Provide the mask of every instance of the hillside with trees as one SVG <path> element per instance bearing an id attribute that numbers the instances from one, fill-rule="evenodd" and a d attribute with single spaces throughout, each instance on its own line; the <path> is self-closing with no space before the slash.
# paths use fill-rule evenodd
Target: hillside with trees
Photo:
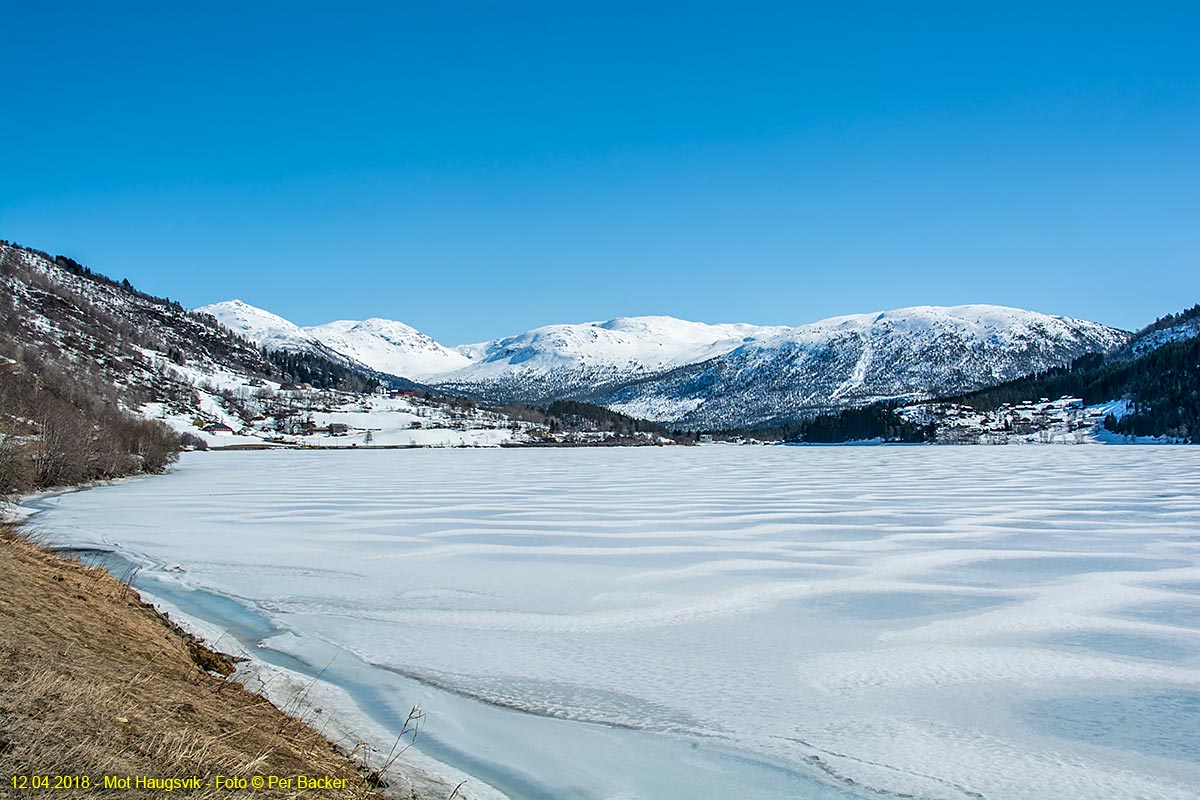
<path id="1" fill-rule="evenodd" d="M 991 410 L 1005 403 L 1021 402 L 1030 398 L 1072 396 L 1081 398 L 1087 406 L 1121 399 L 1126 401 L 1125 412 L 1119 417 L 1113 413 L 1104 426 L 1113 433 L 1140 436 L 1163 436 L 1194 442 L 1200 439 L 1200 338 L 1187 338 L 1167 342 L 1139 356 L 1130 357 L 1128 348 L 1108 356 L 1096 355 L 1078 359 L 1068 368 L 1048 372 L 949 400 L 980 410 Z"/>
<path id="2" fill-rule="evenodd" d="M 659 438 L 669 439 L 679 444 L 694 444 L 696 439 L 696 433 L 679 430 L 669 430 L 661 424 L 617 412 L 602 406 L 575 400 L 559 400 L 544 406 L 515 404 L 493 407 L 494 411 L 502 414 L 515 422 L 530 423 L 550 436 L 565 441 L 570 441 L 575 434 L 603 433 L 610 443 L 624 441 L 641 443 Z"/>
<path id="3" fill-rule="evenodd" d="M 1066 397 L 1078 398 L 1087 406 L 1123 401 L 1120 413 L 1109 414 L 1103 425 L 1109 432 L 1133 436 L 1163 437 L 1193 443 L 1200 441 L 1200 335 L 1200 304 L 1175 314 L 1168 314 L 1142 329 L 1127 344 L 1111 352 L 1089 354 L 1075 359 L 1069 366 L 1047 370 L 970 393 L 938 398 L 920 404 L 927 408 L 973 409 L 984 414 L 1029 402 Z M 890 402 L 877 404 L 756 430 L 756 436 L 806 442 L 843 442 L 870 439 L 897 442 L 938 440 L 938 423 L 934 419 L 920 425 L 901 411 L 908 406 Z"/>
<path id="4" fill-rule="evenodd" d="M 185 310 L 180 303 L 140 291 L 126 281 L 113 280 L 67 258 L 0 241 L 0 495 L 165 469 L 183 444 L 170 428 L 139 413 L 151 403 L 181 415 L 199 414 L 207 396 L 221 401 L 221 375 L 234 374 L 247 381 L 273 380 L 368 391 L 376 385 L 375 379 L 315 357 L 289 358 L 264 352 L 218 325 L 211 317 Z"/>

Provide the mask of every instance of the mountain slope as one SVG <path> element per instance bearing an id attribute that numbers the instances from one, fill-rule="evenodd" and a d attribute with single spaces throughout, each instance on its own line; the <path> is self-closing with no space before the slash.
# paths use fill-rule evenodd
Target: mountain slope
<path id="1" fill-rule="evenodd" d="M 476 359 L 467 367 L 429 379 L 432 384 L 501 401 L 544 402 L 596 392 L 597 387 L 613 387 L 729 352 L 754 338 L 770 336 L 787 329 L 740 324 L 711 325 L 662 316 L 616 318 L 605 322 L 552 325 L 534 329 L 512 337 L 458 348 Z"/>
<path id="2" fill-rule="evenodd" d="M 975 305 L 955 307 L 919 307 L 835 318 L 787 330 L 766 339 L 750 341 L 726 354 L 702 363 L 689 365 L 610 392 L 593 394 L 589 399 L 628 414 L 688 427 L 720 428 L 760 424 L 775 420 L 807 416 L 833 409 L 865 405 L 882 399 L 915 399 L 966 391 L 1067 363 L 1085 353 L 1109 350 L 1128 341 L 1129 334 L 1094 323 L 998 306 Z"/>
<path id="3" fill-rule="evenodd" d="M 246 303 L 237 298 L 196 308 L 195 312 L 213 317 L 223 326 L 235 334 L 267 350 L 316 354 L 342 362 L 350 361 L 344 355 L 333 351 L 316 338 L 295 324 L 277 315 Z"/>
<path id="4" fill-rule="evenodd" d="M 205 308 L 265 346 L 309 352 L 318 345 L 343 358 L 389 374 L 416 377 L 444 392 L 472 395 L 492 402 L 544 404 L 563 399 L 587 400 L 629 415 L 688 428 L 743 427 L 866 405 L 881 399 L 909 400 L 960 393 L 1069 363 L 1082 354 L 1109 351 L 1126 343 L 1130 334 L 1091 322 L 996 306 L 918 307 L 839 317 L 797 327 L 768 327 L 745 324 L 710 325 L 665 317 L 624 317 L 602 322 L 550 325 L 494 341 L 449 349 L 403 323 L 384 320 L 342 321 L 305 329 L 236 301 Z"/>
<path id="5" fill-rule="evenodd" d="M 1200 337 L 1200 303 L 1190 308 L 1175 314 L 1170 314 L 1160 318 L 1137 333 L 1125 348 L 1116 355 L 1139 356 L 1170 343 Z"/>
<path id="6" fill-rule="evenodd" d="M 219 368 L 254 378 L 267 378 L 279 370 L 251 343 L 224 330 L 211 317 L 186 311 L 180 304 L 137 291 L 126 282 L 119 283 L 92 272 L 71 260 L 5 244 L 0 250 L 6 321 L 1 345 L 35 372 L 42 367 L 60 369 L 107 388 L 128 407 L 134 408 L 161 392 L 166 384 L 185 383 L 176 368 L 186 368 L 200 374 Z"/>
<path id="7" fill-rule="evenodd" d="M 1166 315 L 1133 336 L 1125 345 L 1105 353 L 1090 353 L 1069 364 L 964 394 L 907 404 L 884 401 L 755 431 L 757 435 L 792 441 L 837 443 L 867 440 L 994 444 L 1014 442 L 1082 442 L 1120 435 L 1154 437 L 1161 441 L 1198 443 L 1200 436 L 1200 304 L 1180 313 Z"/>
<path id="8" fill-rule="evenodd" d="M 224 327 L 269 351 L 311 354 L 366 372 L 416 379 L 453 370 L 471 363 L 469 358 L 441 345 L 431 338 L 405 324 L 389 320 L 340 321 L 304 328 L 270 312 L 235 299 L 207 305 L 196 309 L 217 319 Z"/>
<path id="9" fill-rule="evenodd" d="M 180 442 L 169 429 L 146 419 L 163 421 L 194 436 L 204 424 L 219 423 L 237 431 L 252 422 L 290 411 L 292 400 L 276 394 L 281 384 L 305 383 L 328 390 L 369 391 L 376 385 L 370 377 L 313 353 L 293 354 L 267 353 L 222 326 L 210 315 L 185 310 L 179 303 L 140 292 L 127 282 L 110 280 L 68 258 L 0 242 L 0 491 L 50 486 L 162 468 Z"/>
<path id="10" fill-rule="evenodd" d="M 1140 436 L 1164 436 L 1195 442 L 1200 439 L 1200 324 L 1200 305 L 1186 311 L 1163 318 L 1139 332 L 1127 345 L 1107 354 L 1096 354 L 1078 359 L 1069 366 L 993 386 L 949 401 L 984 411 L 1041 397 L 1077 396 L 1087 405 L 1114 404 L 1118 409 L 1107 425 L 1112 432 Z"/>
<path id="11" fill-rule="evenodd" d="M 0 242 L 0 495 L 164 468 L 185 441 L 188 446 L 298 446 L 328 448 L 662 443 L 656 429 L 605 411 L 590 419 L 576 405 L 558 415 L 537 409 L 514 409 L 515 416 L 479 407 L 469 398 L 443 398 L 403 379 L 387 378 L 393 391 L 378 392 L 373 372 L 285 320 L 236 301 L 195 312 L 94 273 L 72 260 Z M 337 333 L 340 326 L 361 339 L 418 352 L 426 339 L 405 326 L 379 321 L 322 326 Z M 432 355 L 458 365 L 467 358 L 439 346 Z M 261 348 L 228 327 L 286 349 Z M 224 316 L 223 324 L 206 310 Z"/>
<path id="12" fill-rule="evenodd" d="M 144 419 L 139 412 L 150 404 L 183 417 L 195 417 L 212 397 L 198 386 L 204 381 L 223 382 L 221 377 L 236 371 L 247 385 L 276 371 L 257 348 L 221 329 L 211 318 L 192 314 L 166 298 L 156 298 L 94 273 L 74 261 L 0 242 L 0 495 L 163 469 L 173 458 L 180 440 L 164 425 Z"/>
<path id="13" fill-rule="evenodd" d="M 376 318 L 361 321 L 338 321 L 302 329 L 304 333 L 331 349 L 343 354 L 380 372 L 420 380 L 454 370 L 469 364 L 470 358 L 440 344 L 430 337 L 401 322 Z"/>

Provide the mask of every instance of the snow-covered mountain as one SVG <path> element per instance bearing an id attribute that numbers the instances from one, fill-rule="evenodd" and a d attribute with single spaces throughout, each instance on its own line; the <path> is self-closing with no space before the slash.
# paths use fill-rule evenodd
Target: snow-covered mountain
<path id="1" fill-rule="evenodd" d="M 465 355 L 442 345 L 430 337 L 403 323 L 386 319 L 373 318 L 361 321 L 337 321 L 300 330 L 330 348 L 383 373 L 419 380 L 453 371 L 471 363 L 471 359 Z"/>
<path id="2" fill-rule="evenodd" d="M 833 318 L 751 340 L 723 355 L 590 396 L 591 400 L 631 415 L 693 427 L 720 427 L 750 425 L 887 399 L 915 399 L 955 394 L 1067 363 L 1085 353 L 1108 350 L 1126 342 L 1130 334 L 1095 323 L 999 306 L 970 305 L 954 307 L 925 306 Z"/>
<path id="3" fill-rule="evenodd" d="M 269 378 L 277 369 L 249 341 L 229 334 L 208 317 L 184 310 L 180 304 L 140 292 L 128 285 L 104 277 L 63 256 L 52 257 L 42 252 L 0 242 L 0 294 L 6 323 L 0 333 L 0 342 L 14 354 L 24 351 L 35 356 L 31 368 L 45 364 L 70 375 L 79 387 L 94 382 L 131 409 L 150 397 L 192 402 L 192 378 L 227 371 L 251 378 Z"/>
<path id="4" fill-rule="evenodd" d="M 282 317 L 239 300 L 235 299 L 199 307 L 194 311 L 212 316 L 224 327 L 239 336 L 267 350 L 314 354 L 344 364 L 358 363 L 346 355 L 327 346 L 321 339 Z"/>
<path id="5" fill-rule="evenodd" d="M 293 379 L 251 342 L 232 333 L 209 316 L 185 310 L 180 304 L 139 292 L 127 283 L 104 278 L 70 259 L 0 242 L 0 355 L 9 369 L 29 375 L 75 404 L 97 430 L 109 423 L 114 408 L 168 421 L 178 429 L 194 429 L 194 424 L 223 423 L 239 429 L 244 423 L 231 408 Z M 4 438 L 4 426 L 12 424 L 12 407 L 0 403 L 0 441 Z"/>
<path id="6" fill-rule="evenodd" d="M 268 350 L 314 354 L 351 366 L 363 367 L 379 373 L 413 379 L 448 372 L 471 363 L 468 357 L 441 345 L 431 338 L 403 323 L 382 319 L 370 319 L 362 321 L 339 321 L 303 328 L 277 315 L 235 299 L 202 306 L 195 311 L 213 316 L 226 328 Z"/>
<path id="7" fill-rule="evenodd" d="M 551 325 L 530 330 L 513 337 L 457 348 L 473 359 L 469 366 L 438 376 L 429 376 L 429 383 L 457 391 L 478 394 L 497 400 L 541 402 L 593 393 L 605 387 L 614 387 L 727 353 L 751 340 L 778 334 L 787 328 L 734 324 L 711 325 L 664 316 L 622 317 L 604 322 Z"/>
<path id="8" fill-rule="evenodd" d="M 306 328 L 235 299 L 188 312 L 181 305 L 96 274 L 75 261 L 0 242 L 0 373 L 88 389 L 77 395 L 167 421 L 183 430 L 213 422 L 275 433 L 307 425 L 320 402 L 337 395 L 364 407 L 381 399 L 367 395 L 381 378 L 395 389 L 436 388 L 435 395 L 472 394 L 487 401 L 544 404 L 557 399 L 582 399 L 634 416 L 689 430 L 747 427 L 891 400 L 911 403 L 963 394 L 1069 363 L 1083 354 L 1105 353 L 1075 364 L 1079 369 L 1126 364 L 1166 348 L 1168 354 L 1152 364 L 1166 389 L 1136 385 L 1159 430 L 1183 430 L 1183 424 L 1162 409 L 1180 405 L 1172 358 L 1200 334 L 1200 306 L 1161 318 L 1135 335 L 1087 321 L 998 306 L 918 307 L 838 317 L 796 327 L 696 323 L 667 317 L 625 317 L 602 322 L 546 326 L 494 341 L 450 349 L 404 324 L 386 320 L 342 321 Z M 8 421 L 30 428 L 33 417 L 23 412 Z M 464 406 L 445 403 L 451 424 Z M 424 388 L 398 378 L 421 377 Z M 297 402 L 308 416 L 296 422 Z"/>
<path id="9" fill-rule="evenodd" d="M 550 325 L 493 341 L 450 349 L 405 324 L 386 320 L 342 321 L 304 328 L 235 300 L 202 308 L 233 330 L 267 348 L 309 352 L 314 348 L 383 373 L 418 379 L 447 393 L 471 394 L 493 402 L 546 403 L 560 398 L 586 399 L 634 416 L 691 427 L 709 428 L 743 426 L 889 399 L 912 400 L 959 393 L 1067 363 L 1085 353 L 1110 350 L 1127 342 L 1130 334 L 1095 323 L 999 306 L 918 307 L 838 317 L 796 327 L 698 323 L 663 316 L 625 317 L 602 322 Z"/>
<path id="10" fill-rule="evenodd" d="M 398 393 L 389 396 L 376 393 L 376 372 L 351 361 L 287 320 L 235 300 L 193 312 L 166 298 L 156 297 L 96 273 L 69 258 L 0 242 L 0 493 L 162 469 L 178 444 L 169 429 L 211 446 L 491 446 L 532 436 L 533 423 L 461 404 Z M 624 436 L 631 443 L 650 444 L 653 435 Z"/>

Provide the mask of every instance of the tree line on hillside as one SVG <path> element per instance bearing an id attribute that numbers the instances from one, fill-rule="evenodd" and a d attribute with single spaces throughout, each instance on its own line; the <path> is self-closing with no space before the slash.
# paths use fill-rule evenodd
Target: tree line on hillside
<path id="1" fill-rule="evenodd" d="M 1104 427 L 1122 435 L 1165 436 L 1194 443 L 1200 442 L 1200 338 L 1169 342 L 1132 359 L 1124 348 L 1113 353 L 1090 353 L 1075 359 L 1069 366 L 1051 369 L 962 395 L 938 398 L 935 402 L 965 405 L 983 412 L 1042 398 L 1080 397 L 1088 406 L 1121 399 L 1129 402 L 1124 416 L 1109 415 Z M 881 402 L 868 406 L 820 415 L 811 418 L 760 427 L 750 431 L 724 432 L 785 441 L 828 443 L 876 439 L 892 442 L 935 441 L 936 427 L 912 422 L 900 416 L 895 402 Z M 1165 315 L 1138 333 L 1138 337 L 1163 330 L 1200 316 L 1200 304 L 1178 313 Z"/>
<path id="2" fill-rule="evenodd" d="M 661 424 L 617 412 L 602 406 L 575 400 L 557 400 L 546 406 L 536 406 L 514 403 L 490 409 L 517 421 L 529 422 L 543 427 L 550 433 L 587 431 L 591 429 L 614 433 L 621 437 L 632 437 L 638 433 L 651 434 L 672 439 L 678 443 L 694 443 L 698 434 L 693 431 L 671 430 Z"/>
<path id="3" fill-rule="evenodd" d="M 1115 400 L 1128 400 L 1127 414 L 1118 420 L 1115 415 L 1106 427 L 1116 433 L 1144 436 L 1168 436 L 1194 442 L 1200 441 L 1200 339 L 1194 338 L 1165 344 L 1136 358 L 1093 354 L 1076 359 L 1071 366 L 1016 380 L 950 400 L 982 410 L 992 410 L 1003 404 L 1044 397 L 1052 399 L 1067 395 L 1078 397 L 1090 405 Z"/>
<path id="4" fill-rule="evenodd" d="M 821 415 L 799 422 L 793 435 L 784 439 L 788 441 L 800 441 L 814 443 L 833 443 L 847 441 L 860 441 L 879 440 L 887 442 L 918 443 L 932 440 L 933 432 L 932 428 L 912 422 L 899 415 L 892 404 L 878 404 L 864 407 L 847 409 L 833 415 Z"/>
<path id="5" fill-rule="evenodd" d="M 1200 304 L 1195 304 L 1190 308 L 1174 314 L 1168 314 L 1158 318 L 1152 323 L 1141 330 L 1136 334 L 1135 338 L 1154 332 L 1176 326 L 1183 322 L 1200 317 Z"/>
<path id="6" fill-rule="evenodd" d="M 10 247 L 0 247 L 0 277 L 6 281 L 6 289 L 0 296 L 0 496 L 144 472 L 160 472 L 176 457 L 182 442 L 167 426 L 128 412 L 158 395 L 167 402 L 187 402 L 193 398 L 190 389 L 170 380 L 150 365 L 138 347 L 162 345 L 149 331 L 104 307 L 72 286 L 55 281 L 49 272 L 33 269 Z M 56 322 L 54 329 L 46 330 L 37 323 L 39 315 Z"/>
<path id="7" fill-rule="evenodd" d="M 337 389 L 350 392 L 369 393 L 380 383 L 376 380 L 367 378 L 355 371 L 322 357 L 310 354 L 280 351 L 268 351 L 263 349 L 263 356 L 280 371 L 284 383 L 309 384 L 318 389 Z"/>
<path id="8" fill-rule="evenodd" d="M 772 423 L 747 429 L 732 429 L 709 433 L 713 438 L 726 440 L 751 438 L 763 441 L 776 441 L 825 444 L 877 440 L 893 443 L 917 443 L 933 441 L 936 432 L 932 426 L 918 424 L 906 419 L 897 412 L 899 404 L 895 402 L 881 402 L 865 406 L 821 414 L 802 419 Z"/>
<path id="9" fill-rule="evenodd" d="M 111 387 L 92 385 L 54 367 L 45 367 L 36 375 L 28 373 L 18 362 L 8 361 L 0 366 L 0 497 L 38 490 L 147 472 L 161 472 L 176 459 L 181 445 L 180 437 L 161 422 L 149 420 L 121 409 L 112 396 Z"/>
<path id="10" fill-rule="evenodd" d="M 51 318 L 69 315 L 73 325 L 103 344 L 128 343 L 165 353 L 174 363 L 183 364 L 187 356 L 180 347 L 163 338 L 162 332 L 181 325 L 179 336 L 193 349 L 203 350 L 209 357 L 258 377 L 273 378 L 285 383 L 307 383 L 319 388 L 334 388 L 346 391 L 369 392 L 378 384 L 378 380 L 317 355 L 259 351 L 258 346 L 223 328 L 209 315 L 185 310 L 179 302 L 140 291 L 126 279 L 118 281 L 96 272 L 67 256 L 52 256 L 42 251 L 12 243 L 11 248 L 40 256 L 71 274 L 149 303 L 147 318 L 136 323 L 118 316 L 86 295 L 59 283 L 39 271 L 27 268 L 5 250 L 4 269 L 26 284 L 40 290 L 41 311 Z M 0 239 L 0 247 L 9 244 Z"/>
<path id="11" fill-rule="evenodd" d="M 41 250 L 0 239 L 0 246 L 10 246 L 15 249 L 22 250 L 41 257 L 56 264 L 74 275 L 99 283 L 121 288 L 129 293 L 153 303 L 170 306 L 182 310 L 182 305 L 178 302 L 165 297 L 159 297 L 135 289 L 127 279 L 117 281 L 100 273 L 94 271 L 71 258 L 61 254 L 53 256 Z"/>
<path id="12" fill-rule="evenodd" d="M 0 263 L 0 272 L 26 286 L 30 290 L 26 301 L 31 304 L 31 309 L 58 323 L 61 330 L 68 336 L 75 337 L 82 345 L 93 346 L 110 352 L 124 350 L 123 355 L 131 354 L 130 345 L 149 348 L 165 347 L 165 345 L 141 326 L 120 317 L 74 288 L 55 281 L 50 275 L 31 268 L 19 259 L 12 250 L 5 248 Z M 0 301 L 0 317 L 5 318 L 5 332 L 17 338 L 25 321 L 23 309 L 18 307 L 16 297 L 7 293 Z"/>
<path id="13" fill-rule="evenodd" d="M 663 436 L 669 436 L 667 429 L 659 424 L 613 411 L 601 406 L 574 400 L 557 400 L 548 405 L 545 412 L 560 425 L 568 429 L 585 429 L 591 427 L 628 436 L 638 433 L 651 433 Z"/>

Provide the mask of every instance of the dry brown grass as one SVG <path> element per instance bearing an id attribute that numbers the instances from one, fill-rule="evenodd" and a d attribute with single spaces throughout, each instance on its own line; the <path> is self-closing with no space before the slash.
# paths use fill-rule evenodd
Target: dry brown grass
<path id="1" fill-rule="evenodd" d="M 132 799 L 169 796 L 160 790 L 58 791 L 11 788 L 10 775 L 87 775 L 100 784 L 104 775 L 174 777 L 329 775 L 347 779 L 347 790 L 218 790 L 210 788 L 170 794 L 190 798 L 340 798 L 380 800 L 383 796 L 347 757 L 314 730 L 238 684 L 208 672 L 231 673 L 234 663 L 186 635 L 107 572 L 48 553 L 21 538 L 13 529 L 0 527 L 0 798 L 119 796 Z"/>

